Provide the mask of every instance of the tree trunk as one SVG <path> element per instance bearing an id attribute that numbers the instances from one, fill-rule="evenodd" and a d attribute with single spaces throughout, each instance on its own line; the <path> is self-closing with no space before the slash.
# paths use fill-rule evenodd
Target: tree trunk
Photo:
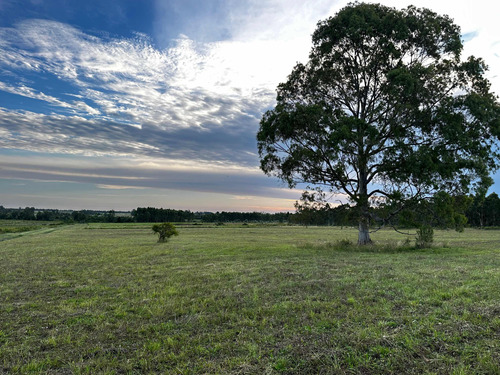
<path id="1" fill-rule="evenodd" d="M 367 174 L 365 166 L 361 165 L 359 169 L 360 171 L 359 185 L 360 191 L 358 203 L 359 215 L 359 224 L 358 241 L 358 245 L 366 245 L 372 243 L 370 236 L 369 229 L 370 218 L 369 207 L 369 201 L 367 191 Z"/>
<path id="2" fill-rule="evenodd" d="M 370 239 L 369 225 L 369 219 L 365 217 L 360 217 L 359 224 L 358 241 L 358 245 L 364 245 L 371 244 L 372 242 L 371 237 Z"/>

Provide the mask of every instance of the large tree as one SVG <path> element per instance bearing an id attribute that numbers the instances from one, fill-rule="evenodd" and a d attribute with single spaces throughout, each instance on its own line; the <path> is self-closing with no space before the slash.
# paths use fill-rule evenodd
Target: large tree
<path id="1" fill-rule="evenodd" d="M 344 8 L 333 17 L 319 23 L 312 37 L 313 45 L 307 64 L 297 64 L 285 83 L 278 85 L 276 106 L 264 114 L 257 137 L 262 170 L 267 174 L 277 176 L 292 186 L 304 182 L 346 195 L 357 209 L 359 220 L 359 244 L 370 243 L 369 225 L 374 219 L 372 207 L 374 201 L 394 207 L 394 213 L 404 208 L 407 201 L 415 202 L 440 190 L 464 195 L 475 180 L 495 169 L 499 157 L 494 148 L 500 134 L 499 105 L 496 96 L 490 92 L 490 84 L 484 75 L 487 68 L 482 59 L 471 57 L 463 60 L 460 28 L 448 17 L 439 15 L 427 9 L 411 7 L 401 10 L 376 4 L 353 3 Z"/>

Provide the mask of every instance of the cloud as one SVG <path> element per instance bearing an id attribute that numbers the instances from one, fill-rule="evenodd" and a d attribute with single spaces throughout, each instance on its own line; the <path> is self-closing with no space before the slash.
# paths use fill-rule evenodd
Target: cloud
<path id="1" fill-rule="evenodd" d="M 285 79 L 298 57 L 307 57 L 309 35 L 304 29 L 312 29 L 318 15 L 331 7 L 331 1 L 289 3 L 282 1 L 258 2 L 252 0 L 245 3 L 226 0 L 219 3 L 226 7 L 219 17 L 208 17 L 211 23 L 218 18 L 231 32 L 225 40 L 196 41 L 182 34 L 171 40 L 168 48 L 159 50 L 148 36 L 139 33 L 132 39 L 92 35 L 69 25 L 54 21 L 35 19 L 23 21 L 11 28 L 0 28 L 0 91 L 32 99 L 38 104 L 22 111 L 6 107 L 0 110 L 0 130 L 5 136 L 1 147 L 47 152 L 89 155 L 144 155 L 174 159 L 190 159 L 239 163 L 243 165 L 257 164 L 255 135 L 262 113 L 274 103 L 276 84 Z M 169 2 L 168 10 L 185 13 L 183 2 Z M 51 82 L 65 83 L 64 93 L 57 88 L 50 90 Z M 291 30 L 288 25 L 292 11 L 294 23 L 303 20 Z M 203 11 L 216 12 L 207 5 Z M 278 11 L 273 17 L 271 11 Z"/>
<path id="2" fill-rule="evenodd" d="M 16 78 L 0 82 L 0 90 L 10 94 L 27 97 L 49 105 L 45 110 L 21 111 L 5 108 L 0 111 L 0 128 L 7 137 L 3 139 L 2 147 L 48 152 L 110 155 L 159 154 L 170 157 L 240 161 L 244 164 L 255 163 L 255 135 L 261 114 L 273 102 L 275 82 L 270 83 L 272 74 L 258 74 L 268 65 L 263 58 L 259 63 L 250 63 L 260 49 L 273 48 L 269 45 L 247 47 L 242 42 L 199 44 L 186 38 L 177 39 L 175 46 L 165 51 L 156 50 L 143 35 L 135 39 L 104 39 L 86 34 L 70 26 L 51 21 L 31 20 L 23 22 L 13 29 L 0 29 L 0 67 Z M 32 82 L 14 84 L 35 73 L 50 79 L 66 82 L 75 90 L 70 92 L 49 94 Z"/>
<path id="3" fill-rule="evenodd" d="M 469 42 L 470 41 L 478 36 L 478 32 L 476 31 L 472 31 L 464 34 L 462 34 L 462 38 L 465 43 Z"/>
<path id="4" fill-rule="evenodd" d="M 171 0 L 167 1 L 157 0 L 154 3 L 155 13 L 154 27 L 157 39 L 161 45 L 166 46 L 170 45 L 172 40 L 180 34 L 186 35 L 192 39 L 203 42 L 210 42 L 228 39 L 231 35 L 231 26 L 228 17 L 229 11 L 234 2 L 226 0 L 213 0 L 209 1 L 187 0 Z"/>
<path id="5" fill-rule="evenodd" d="M 67 116 L 55 114 L 48 115 L 25 111 L 11 111 L 0 107 L 0 148 L 26 150 L 37 152 L 94 156 L 123 156 L 131 158 L 150 157 L 175 161 L 181 165 L 183 161 L 194 161 L 201 163 L 246 166 L 256 166 L 257 162 L 254 120 L 251 116 L 241 115 L 230 121 L 224 126 L 214 123 L 206 122 L 203 128 L 181 128 L 166 130 L 150 124 L 144 124 L 139 128 L 125 125 L 122 123 L 93 118 L 89 119 L 81 116 Z"/>
<path id="6" fill-rule="evenodd" d="M 47 95 L 41 92 L 38 92 L 34 89 L 21 84 L 16 87 L 14 86 L 10 86 L 0 81 L 0 90 L 6 92 L 13 94 L 46 102 L 53 105 L 57 107 L 68 108 L 74 113 L 77 114 L 79 113 L 91 115 L 99 115 L 100 111 L 98 109 L 91 107 L 86 103 L 82 101 L 75 101 L 75 100 L 70 103 L 65 102 L 53 96 Z"/>
<path id="7" fill-rule="evenodd" d="M 293 199 L 298 197 L 299 193 L 295 190 L 290 190 L 276 183 L 276 180 L 266 177 L 257 168 L 243 168 L 235 166 L 201 164 L 194 162 L 186 162 L 181 167 L 172 161 L 161 159 L 146 158 L 139 160 L 132 160 L 125 158 L 101 159 L 97 160 L 74 158 L 70 161 L 60 157 L 39 157 L 34 162 L 32 156 L 18 156 L 12 157 L 4 156 L 0 162 L 0 171 L 4 179 L 18 180 L 29 179 L 38 181 L 93 184 L 102 189 L 113 190 L 138 189 L 166 189 L 186 191 L 225 194 L 239 196 L 283 198 Z"/>
<path id="8" fill-rule="evenodd" d="M 0 91 L 29 98 L 48 105 L 23 111 L 6 108 L 0 108 L 0 130 L 4 136 L 0 144 L 2 148 L 21 149 L 37 152 L 95 155 L 164 157 L 173 160 L 205 160 L 211 163 L 230 163 L 245 166 L 258 164 L 255 136 L 261 115 L 274 101 L 276 85 L 286 77 L 294 62 L 289 51 L 297 51 L 294 35 L 290 40 L 276 39 L 255 35 L 251 38 L 245 37 L 246 30 L 255 26 L 256 18 L 249 22 L 241 22 L 239 16 L 233 39 L 206 43 L 198 42 L 180 35 L 169 48 L 162 50 L 155 48 L 148 37 L 139 34 L 135 39 L 100 37 L 91 35 L 66 24 L 44 20 L 26 20 L 11 28 L 0 29 L 0 69 L 8 72 L 0 83 Z M 48 87 L 28 78 L 30 74 L 68 84 L 64 94 L 57 90 L 50 94 Z M 284 2 L 278 2 L 273 7 L 284 7 Z"/>
<path id="9" fill-rule="evenodd" d="M 81 111 L 84 104 L 90 103 L 94 111 L 90 114 L 112 117 L 116 121 L 138 125 L 149 123 L 161 127 L 199 127 L 210 118 L 217 119 L 220 109 L 229 104 L 236 114 L 247 108 L 258 109 L 272 100 L 272 95 L 254 97 L 255 90 L 267 86 L 266 82 L 259 82 L 256 72 L 227 60 L 228 53 L 227 46 L 216 44 L 202 45 L 185 38 L 178 39 L 174 47 L 161 51 L 155 49 L 147 38 L 141 35 L 134 39 L 105 39 L 86 34 L 68 25 L 46 20 L 30 20 L 19 23 L 15 29 L 0 29 L 1 45 L 0 66 L 8 70 L 11 74 L 20 76 L 28 72 L 35 72 L 71 83 L 76 89 L 75 94 L 86 98 L 87 102 L 73 102 L 73 111 Z M 33 88 L 24 86 L 24 92 L 11 90 L 5 83 L 0 89 L 46 101 L 53 105 L 68 109 L 69 105 Z M 242 107 L 235 103 L 246 103 Z"/>
<path id="10" fill-rule="evenodd" d="M 146 189 L 143 187 L 132 186 L 116 185 L 103 185 L 99 184 L 98 183 L 97 188 L 101 189 L 114 190 L 118 190 L 137 189 Z"/>

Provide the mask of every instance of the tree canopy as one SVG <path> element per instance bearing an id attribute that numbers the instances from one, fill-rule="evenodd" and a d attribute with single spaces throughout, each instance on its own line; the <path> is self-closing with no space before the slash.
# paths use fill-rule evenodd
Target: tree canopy
<path id="1" fill-rule="evenodd" d="M 490 85 L 485 76 L 486 66 L 482 59 L 473 56 L 463 59 L 460 29 L 449 17 L 412 6 L 402 10 L 375 4 L 354 3 L 347 6 L 332 17 L 320 22 L 312 37 L 313 46 L 307 64 L 298 63 L 285 82 L 277 87 L 277 105 L 263 115 L 257 137 L 262 170 L 267 174 L 278 176 L 292 187 L 303 182 L 322 187 L 334 193 L 345 194 L 358 209 L 359 225 L 359 244 L 370 243 L 369 226 L 374 219 L 371 209 L 376 202 L 394 207 L 394 212 L 403 209 L 408 202 L 418 200 L 442 191 L 465 195 L 472 183 L 486 176 L 495 168 L 499 157 L 495 146 L 500 134 L 500 111 L 497 98 L 490 90 Z"/>

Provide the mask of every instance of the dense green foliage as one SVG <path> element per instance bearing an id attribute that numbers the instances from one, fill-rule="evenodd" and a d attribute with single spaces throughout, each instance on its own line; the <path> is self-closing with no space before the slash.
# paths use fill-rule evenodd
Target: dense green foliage
<path id="1" fill-rule="evenodd" d="M 223 212 L 210 213 L 206 213 L 200 218 L 204 222 L 210 222 L 214 223 L 219 222 L 259 222 L 270 223 L 274 222 L 283 223 L 289 222 L 289 218 L 293 215 L 289 213 L 273 213 L 251 212 L 231 212 L 221 211 Z"/>
<path id="2" fill-rule="evenodd" d="M 410 7 L 400 10 L 376 4 L 353 3 L 342 9 L 337 15 L 319 23 L 312 37 L 313 46 L 307 64 L 297 64 L 285 83 L 278 85 L 276 107 L 264 114 L 257 137 L 262 170 L 268 174 L 278 176 L 292 187 L 302 181 L 333 192 L 345 194 L 356 207 L 359 226 L 358 244 L 370 243 L 369 227 L 375 220 L 384 224 L 404 208 L 441 191 L 456 195 L 466 195 L 472 183 L 486 177 L 499 161 L 495 146 L 500 134 L 500 107 L 484 75 L 486 66 L 482 60 L 474 57 L 461 59 L 462 46 L 460 30 L 449 17 L 438 15 L 429 10 Z M 381 204 L 391 208 L 384 217 L 375 216 L 373 208 Z"/>
<path id="3" fill-rule="evenodd" d="M 434 231 L 432 227 L 430 226 L 422 226 L 417 230 L 416 241 L 416 248 L 420 249 L 429 248 L 431 247 L 434 240 Z"/>
<path id="4" fill-rule="evenodd" d="M 380 231 L 372 235 L 377 247 L 357 248 L 348 244 L 355 241 L 357 233 L 351 229 L 248 225 L 200 226 L 179 226 L 180 237 L 164 245 L 151 241 L 151 224 L 124 223 L 75 225 L 52 228 L 51 232 L 28 232 L 23 237 L 0 241 L 0 373 L 11 374 L 365 374 L 497 374 L 500 370 L 500 282 L 499 231 L 467 230 L 463 233 L 436 230 L 435 239 L 436 249 L 417 250 L 396 245 L 401 236 L 389 231 Z"/>
<path id="5" fill-rule="evenodd" d="M 497 193 L 492 193 L 487 196 L 482 196 L 478 194 L 472 198 L 472 203 L 467 211 L 468 222 L 471 226 L 478 227 L 500 227 L 500 198 Z"/>
<path id="6" fill-rule="evenodd" d="M 113 210 L 107 211 L 85 210 L 68 210 L 46 209 L 37 209 L 33 207 L 28 207 L 16 209 L 14 208 L 6 208 L 0 205 L 0 220 L 26 220 L 49 221 L 78 222 L 76 223 L 91 222 L 132 222 L 132 217 L 123 212 L 118 213 Z"/>
<path id="7" fill-rule="evenodd" d="M 40 210 L 33 207 L 29 207 L 16 209 L 0 207 L 0 220 L 23 220 L 56 221 L 83 223 L 91 223 L 108 222 L 112 223 L 137 222 L 153 223 L 160 222 L 190 222 L 194 221 L 215 222 L 288 222 L 291 215 L 290 213 L 239 212 L 193 212 L 186 210 L 167 209 L 150 207 L 139 207 L 130 212 L 100 211 L 89 210 L 63 211 L 54 209 L 46 210 L 48 209 Z"/>
<path id="8" fill-rule="evenodd" d="M 149 207 L 139 207 L 131 212 L 132 216 L 136 222 L 146 222 L 155 223 L 162 222 L 178 222 L 191 221 L 195 219 L 195 214 L 188 210 L 182 210 L 168 209 Z"/>
<path id="9" fill-rule="evenodd" d="M 0 220 L 36 220 L 37 218 L 34 207 L 28 207 L 16 209 L 8 209 L 0 205 Z M 39 220 L 44 220 L 43 218 Z"/>
<path id="10" fill-rule="evenodd" d="M 164 242 L 168 241 L 169 238 L 173 236 L 178 236 L 179 234 L 175 226 L 171 223 L 166 222 L 166 223 L 157 224 L 153 225 L 152 229 L 153 233 L 158 234 L 159 240 L 158 238 L 158 242 Z"/>

